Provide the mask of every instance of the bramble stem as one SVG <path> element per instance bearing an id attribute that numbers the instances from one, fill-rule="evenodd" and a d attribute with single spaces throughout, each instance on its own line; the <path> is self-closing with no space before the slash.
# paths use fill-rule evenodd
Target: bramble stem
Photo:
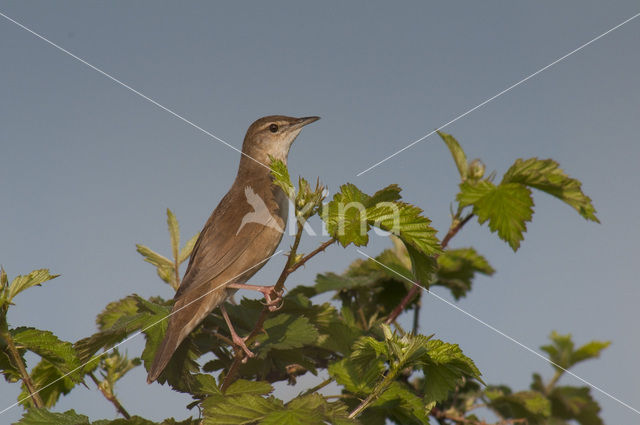
<path id="1" fill-rule="evenodd" d="M 113 392 L 109 391 L 101 385 L 100 381 L 96 377 L 93 372 L 89 372 L 88 374 L 97 387 L 106 399 L 113 404 L 117 411 L 126 419 L 130 419 L 131 417 L 130 415 L 122 405 L 117 398 Z"/>
<path id="2" fill-rule="evenodd" d="M 13 339 L 8 331 L 3 331 L 1 337 L 5 340 L 8 350 L 8 354 L 10 355 L 11 359 L 18 369 L 22 379 L 32 399 L 35 406 L 39 408 L 44 407 L 44 403 L 37 390 L 27 370 Z M 24 401 L 25 399 L 19 400 Z"/>
<path id="3" fill-rule="evenodd" d="M 390 324 L 396 320 L 399 315 L 403 312 L 415 296 L 419 294 L 422 287 L 414 285 L 391 313 L 384 323 Z M 462 228 L 473 216 L 473 214 L 469 214 L 463 219 L 459 221 L 454 220 L 454 222 L 441 242 L 441 247 L 442 249 L 446 248 L 449 242 Z M 435 256 L 436 260 L 439 256 Z"/>

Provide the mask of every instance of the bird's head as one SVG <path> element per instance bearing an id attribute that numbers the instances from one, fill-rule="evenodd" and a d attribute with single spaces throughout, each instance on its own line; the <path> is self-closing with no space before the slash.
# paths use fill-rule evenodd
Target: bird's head
<path id="1" fill-rule="evenodd" d="M 304 126 L 318 120 L 320 117 L 309 117 L 297 118 L 285 116 L 275 115 L 261 118 L 255 121 L 248 129 L 245 137 L 242 149 L 243 153 L 264 164 L 269 165 L 269 155 L 286 162 L 290 147 Z M 244 161 L 249 158 L 243 158 Z"/>

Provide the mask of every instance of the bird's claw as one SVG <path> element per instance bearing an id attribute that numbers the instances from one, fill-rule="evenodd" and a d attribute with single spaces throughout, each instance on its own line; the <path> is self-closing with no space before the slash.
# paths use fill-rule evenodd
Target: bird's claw
<path id="1" fill-rule="evenodd" d="M 281 309 L 284 303 L 283 300 L 283 295 L 284 291 L 282 290 L 275 292 L 275 286 L 264 287 L 264 289 L 259 290 L 264 294 L 265 302 L 262 304 L 267 307 L 270 312 L 274 312 Z M 276 293 L 276 297 L 272 297 L 272 293 Z"/>
<path id="2" fill-rule="evenodd" d="M 246 345 L 246 338 L 239 337 L 235 332 L 233 336 L 232 334 L 232 340 L 236 347 L 240 349 L 244 352 L 245 356 L 245 360 L 244 360 L 246 363 L 246 359 L 255 357 L 255 355 Z"/>

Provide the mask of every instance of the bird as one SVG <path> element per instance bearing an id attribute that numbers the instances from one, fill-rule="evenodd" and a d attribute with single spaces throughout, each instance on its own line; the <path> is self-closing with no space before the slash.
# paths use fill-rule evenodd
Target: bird
<path id="1" fill-rule="evenodd" d="M 260 196 L 256 194 L 250 186 L 245 187 L 245 195 L 248 203 L 253 207 L 254 211 L 244 215 L 241 224 L 236 233 L 236 235 L 241 231 L 245 224 L 250 222 L 257 223 L 274 228 L 280 232 L 284 231 L 275 218 L 271 213 L 265 203 Z"/>
<path id="2" fill-rule="evenodd" d="M 263 294 L 268 305 L 273 306 L 272 292 L 273 286 L 250 285 L 246 283 L 267 261 L 275 252 L 283 236 L 287 217 L 289 200 L 283 190 L 275 184 L 268 165 L 275 158 L 286 164 L 290 148 L 303 127 L 320 119 L 315 116 L 297 118 L 279 115 L 261 117 L 249 126 L 244 139 L 238 171 L 232 186 L 216 207 L 204 226 L 193 248 L 185 274 L 175 296 L 165 335 L 158 348 L 148 373 L 147 382 L 151 383 L 159 378 L 182 341 L 218 306 L 229 329 L 233 343 L 242 349 L 249 358 L 254 355 L 246 346 L 244 340 L 235 331 L 223 304 L 225 300 L 239 289 L 257 290 Z"/>

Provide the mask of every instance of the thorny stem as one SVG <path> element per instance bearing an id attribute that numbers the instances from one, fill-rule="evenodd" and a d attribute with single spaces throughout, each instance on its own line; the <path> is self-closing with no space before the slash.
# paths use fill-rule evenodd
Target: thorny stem
<path id="1" fill-rule="evenodd" d="M 289 275 L 303 265 L 310 259 L 327 248 L 337 240 L 333 238 L 325 242 L 317 248 L 296 262 L 297 251 L 301 240 L 304 228 L 302 223 L 298 222 L 294 242 L 288 255 L 287 261 L 276 283 L 271 295 L 275 297 L 283 291 L 284 284 Z M 241 350 L 236 350 L 236 354 L 230 367 L 222 382 L 221 389 L 223 393 L 234 380 L 240 366 L 244 359 L 244 355 Z M 246 338 L 246 343 L 248 346 L 258 334 L 263 331 L 263 325 L 270 312 L 268 306 L 265 306 L 261 312 L 257 321 L 252 331 Z"/>
<path id="2" fill-rule="evenodd" d="M 29 374 L 12 337 L 11 336 L 8 331 L 3 331 L 1 336 L 5 341 L 7 345 L 9 356 L 10 354 L 11 359 L 18 369 L 22 379 L 32 399 L 35 406 L 39 408 L 44 407 L 44 403 L 33 382 Z M 23 399 L 19 401 L 25 400 Z"/>
<path id="3" fill-rule="evenodd" d="M 391 383 L 396 377 L 397 371 L 390 370 L 384 378 L 364 400 L 353 410 L 349 416 L 350 419 L 356 418 L 363 411 L 374 401 L 379 397 L 382 393 Z"/>
<path id="4" fill-rule="evenodd" d="M 101 382 L 98 380 L 93 372 L 89 372 L 89 376 L 103 395 L 108 401 L 112 403 L 118 412 L 126 419 L 130 419 L 131 417 L 130 415 L 122 405 L 114 394 L 101 385 Z"/>
<path id="5" fill-rule="evenodd" d="M 317 385 L 303 392 L 300 396 L 306 396 L 306 395 L 314 393 L 328 385 L 332 382 L 333 382 L 333 378 L 330 377 L 328 378 Z"/>
<path id="6" fill-rule="evenodd" d="M 401 314 L 416 295 L 419 294 L 422 287 L 417 285 L 413 285 L 407 294 L 391 313 L 384 323 L 389 324 L 395 321 L 397 317 Z M 454 222 L 445 236 L 442 240 L 441 245 L 443 249 L 447 247 L 448 243 L 473 216 L 473 214 L 470 214 L 461 220 L 454 220 Z"/>

